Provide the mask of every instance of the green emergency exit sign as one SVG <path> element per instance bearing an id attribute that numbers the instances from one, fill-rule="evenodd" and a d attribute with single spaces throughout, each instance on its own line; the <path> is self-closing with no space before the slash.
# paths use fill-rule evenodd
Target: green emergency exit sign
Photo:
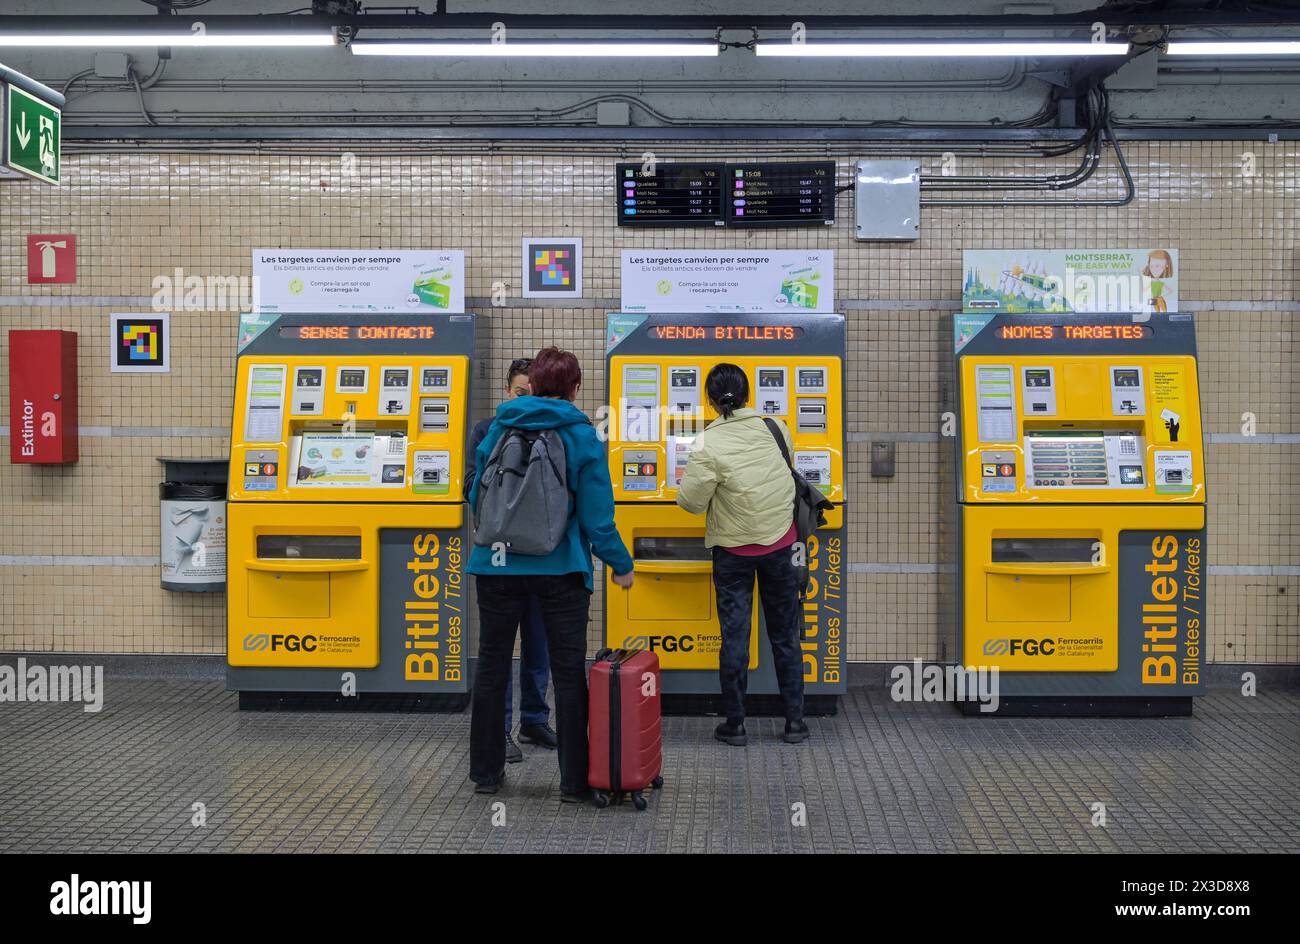
<path id="1" fill-rule="evenodd" d="M 3 90 L 5 105 L 4 140 L 4 163 L 8 168 L 57 186 L 60 178 L 61 112 L 59 108 L 11 84 L 6 84 Z"/>

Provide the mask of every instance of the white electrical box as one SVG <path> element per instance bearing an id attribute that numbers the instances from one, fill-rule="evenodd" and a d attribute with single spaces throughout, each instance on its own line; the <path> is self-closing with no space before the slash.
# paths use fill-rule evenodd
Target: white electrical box
<path id="1" fill-rule="evenodd" d="M 920 163 L 914 160 L 861 160 L 856 163 L 855 188 L 855 238 L 859 240 L 880 240 L 895 241 L 919 239 L 920 209 Z"/>

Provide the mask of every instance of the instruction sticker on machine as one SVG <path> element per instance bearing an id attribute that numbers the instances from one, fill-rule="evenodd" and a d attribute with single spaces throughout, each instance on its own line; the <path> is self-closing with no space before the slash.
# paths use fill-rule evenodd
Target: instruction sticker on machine
<path id="1" fill-rule="evenodd" d="M 1182 416 L 1186 411 L 1184 404 L 1184 380 L 1182 368 L 1175 366 L 1154 366 L 1151 371 L 1152 397 L 1153 404 L 1160 419 L 1160 427 L 1165 435 L 1165 442 L 1178 443 L 1182 425 Z"/>
<path id="2" fill-rule="evenodd" d="M 620 412 L 622 440 L 630 442 L 659 442 L 660 367 L 653 364 L 630 364 L 623 367 L 623 399 Z"/>
<path id="3" fill-rule="evenodd" d="M 1190 494 L 1193 490 L 1192 465 L 1192 453 L 1188 451 L 1156 451 L 1154 455 L 1155 459 L 1155 485 L 1157 494 Z"/>
<path id="4" fill-rule="evenodd" d="M 809 483 L 824 493 L 830 494 L 831 486 L 831 455 L 829 451 L 797 451 L 794 455 L 795 468 L 805 479 Z"/>
<path id="5" fill-rule="evenodd" d="M 280 442 L 283 428 L 283 408 L 287 367 L 283 365 L 256 365 L 249 370 L 247 405 L 245 424 L 245 440 L 249 442 L 271 443 Z"/>
<path id="6" fill-rule="evenodd" d="M 295 485 L 369 485 L 373 475 L 375 442 L 372 435 L 321 433 L 304 433 L 297 461 Z"/>
<path id="7" fill-rule="evenodd" d="M 420 494 L 448 494 L 450 489 L 450 453 L 446 451 L 415 451 L 413 458 L 412 488 L 414 492 Z"/>

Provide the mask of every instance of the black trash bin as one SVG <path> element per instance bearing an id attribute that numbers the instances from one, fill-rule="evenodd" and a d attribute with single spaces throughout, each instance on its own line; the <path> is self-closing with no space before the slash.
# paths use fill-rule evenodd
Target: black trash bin
<path id="1" fill-rule="evenodd" d="M 174 591 L 205 592 L 224 591 L 226 583 L 226 494 L 228 459 L 186 459 L 157 457 L 165 465 L 164 481 L 159 485 L 161 587 Z"/>

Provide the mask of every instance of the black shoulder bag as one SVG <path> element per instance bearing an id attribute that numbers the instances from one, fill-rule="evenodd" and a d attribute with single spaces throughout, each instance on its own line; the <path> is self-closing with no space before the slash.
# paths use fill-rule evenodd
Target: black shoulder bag
<path id="1" fill-rule="evenodd" d="M 796 470 L 780 429 L 775 420 L 764 416 L 764 421 L 775 440 L 791 472 L 795 487 L 794 506 L 794 524 L 804 552 L 801 556 L 802 564 L 796 566 L 799 591 L 802 598 L 808 587 L 810 578 L 807 550 L 809 537 L 825 523 L 825 511 L 835 506 Z"/>

